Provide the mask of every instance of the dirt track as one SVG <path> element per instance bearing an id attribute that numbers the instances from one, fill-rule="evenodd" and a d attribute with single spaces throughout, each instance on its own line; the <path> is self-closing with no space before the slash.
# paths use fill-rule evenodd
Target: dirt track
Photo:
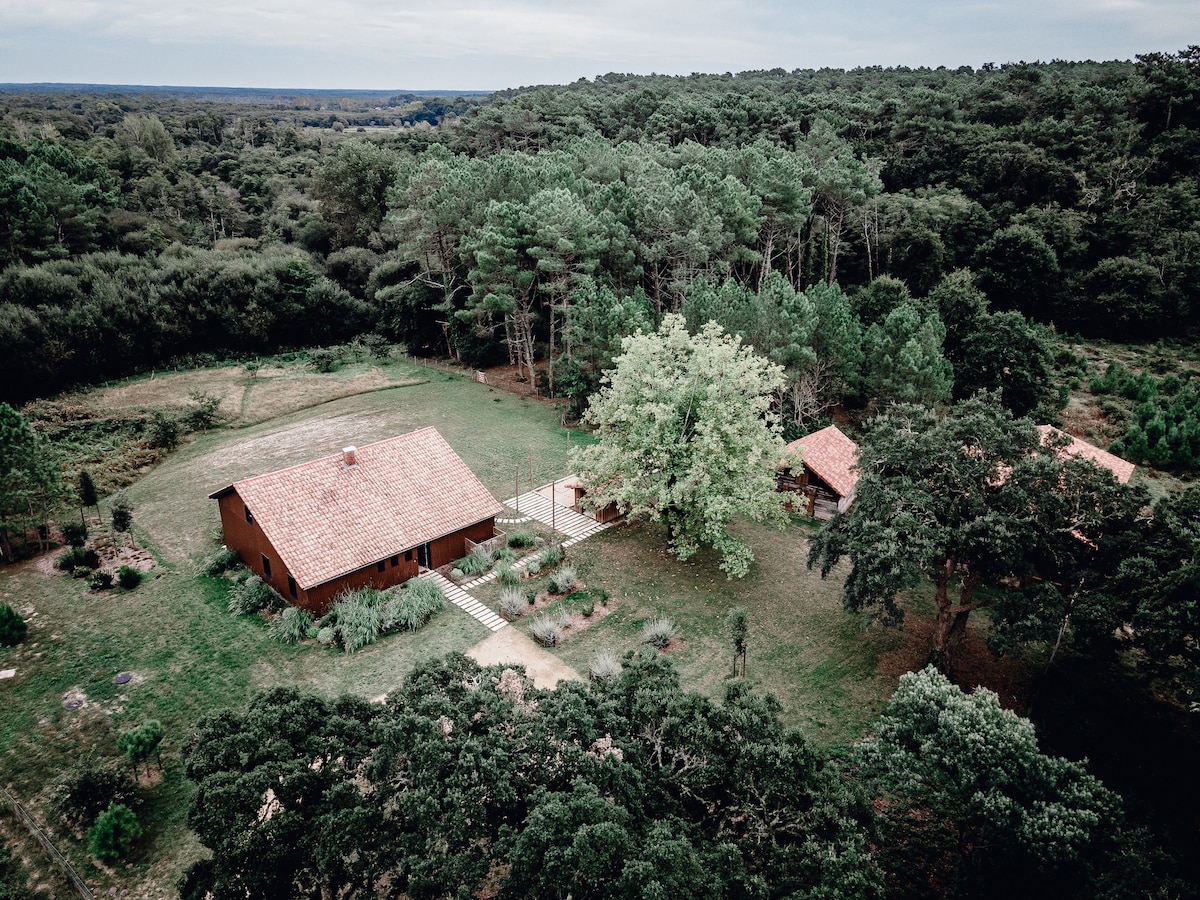
<path id="1" fill-rule="evenodd" d="M 583 680 L 579 674 L 546 650 L 540 647 L 524 633 L 513 627 L 505 627 L 466 651 L 466 655 L 474 659 L 482 666 L 503 663 L 524 665 L 527 674 L 538 688 L 552 689 L 560 680 Z"/>

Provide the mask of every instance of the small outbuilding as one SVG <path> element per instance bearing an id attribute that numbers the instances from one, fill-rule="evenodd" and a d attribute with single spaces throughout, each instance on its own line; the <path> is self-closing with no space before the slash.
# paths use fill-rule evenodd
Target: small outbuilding
<path id="1" fill-rule="evenodd" d="M 791 442 L 787 448 L 788 456 L 800 455 L 799 468 L 785 464 L 776 477 L 779 491 L 799 493 L 805 497 L 805 512 L 818 520 L 830 519 L 836 511 L 846 512 L 853 503 L 859 476 L 857 469 L 858 445 L 833 425 Z"/>
<path id="2" fill-rule="evenodd" d="M 1041 445 L 1047 446 L 1053 443 L 1070 442 L 1060 446 L 1058 451 L 1060 458 L 1073 457 L 1088 459 L 1097 465 L 1112 472 L 1117 481 L 1123 484 L 1127 484 L 1136 468 L 1134 464 L 1079 438 L 1062 431 L 1053 425 L 1038 425 Z"/>
<path id="3" fill-rule="evenodd" d="M 495 536 L 495 517 L 504 509 L 435 429 L 431 427 L 287 468 L 236 482 L 209 496 L 218 501 L 225 543 L 248 567 L 296 605 L 322 615 L 342 591 L 367 586 L 383 589 L 404 582 L 424 568 L 436 568 L 466 555 L 470 548 Z"/>

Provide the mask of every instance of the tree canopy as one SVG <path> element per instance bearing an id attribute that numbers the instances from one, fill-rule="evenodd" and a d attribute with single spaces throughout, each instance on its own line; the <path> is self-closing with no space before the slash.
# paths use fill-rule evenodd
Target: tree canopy
<path id="1" fill-rule="evenodd" d="M 688 334 L 683 317 L 668 314 L 657 332 L 625 338 L 613 369 L 589 407 L 586 418 L 597 430 L 598 443 L 575 452 L 573 463 L 588 489 L 588 502 L 600 508 L 615 503 L 633 517 L 660 519 L 667 527 L 670 549 L 683 560 L 692 556 L 702 544 L 722 554 L 721 567 L 731 576 L 745 576 L 754 557 L 750 546 L 728 529 L 737 517 L 783 523 L 783 501 L 775 489 L 775 470 L 785 451 L 777 420 L 771 411 L 772 393 L 782 382 L 782 368 L 767 361 L 710 321 L 695 335 Z"/>

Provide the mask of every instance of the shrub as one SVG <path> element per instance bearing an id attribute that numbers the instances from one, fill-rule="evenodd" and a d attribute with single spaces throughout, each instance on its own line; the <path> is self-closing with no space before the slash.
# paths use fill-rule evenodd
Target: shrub
<path id="1" fill-rule="evenodd" d="M 81 522 L 69 522 L 62 525 L 61 528 L 64 540 L 73 548 L 82 548 L 87 539 L 88 533 L 86 525 Z"/>
<path id="2" fill-rule="evenodd" d="M 307 638 L 314 625 L 312 615 L 305 609 L 289 605 L 281 614 L 272 621 L 269 631 L 272 638 L 286 644 L 296 644 Z"/>
<path id="3" fill-rule="evenodd" d="M 590 601 L 580 609 L 584 617 L 590 617 L 594 614 L 595 606 L 594 601 Z"/>
<path id="4" fill-rule="evenodd" d="M 562 594 L 570 592 L 577 580 L 577 573 L 573 566 L 567 565 L 563 565 L 550 576 L 550 589 L 553 593 Z"/>
<path id="5" fill-rule="evenodd" d="M 88 580 L 89 587 L 94 590 L 105 590 L 111 588 L 114 582 L 114 576 L 112 572 L 104 569 L 98 569 L 90 573 Z"/>
<path id="6" fill-rule="evenodd" d="M 452 579 L 457 580 L 461 580 L 466 577 L 464 572 L 456 567 L 451 569 L 449 574 Z"/>
<path id="7" fill-rule="evenodd" d="M 117 803 L 136 810 L 140 802 L 136 785 L 128 770 L 100 757 L 89 750 L 75 764 L 56 779 L 51 792 L 52 802 L 68 825 L 78 829 L 87 828 L 110 805 Z"/>
<path id="8" fill-rule="evenodd" d="M 536 545 L 537 536 L 533 529 L 528 527 L 524 527 L 516 530 L 507 536 L 507 547 L 519 549 L 532 547 Z"/>
<path id="9" fill-rule="evenodd" d="M 330 348 L 317 348 L 309 351 L 309 358 L 313 366 L 317 372 L 328 373 L 335 371 L 339 366 L 341 361 L 340 354 L 336 349 Z"/>
<path id="10" fill-rule="evenodd" d="M 185 413 L 182 420 L 184 427 L 191 431 L 204 430 L 215 424 L 220 419 L 220 410 L 221 398 L 199 390 L 194 390 L 189 393 L 189 397 L 196 405 Z"/>
<path id="11" fill-rule="evenodd" d="M 200 574 L 210 576 L 217 576 L 238 565 L 240 561 L 238 554 L 233 550 L 223 547 L 203 562 L 200 569 Z"/>
<path id="12" fill-rule="evenodd" d="M 128 532 L 131 528 L 133 507 L 124 490 L 119 490 L 113 496 L 110 502 L 110 513 L 113 530 L 118 533 Z"/>
<path id="13" fill-rule="evenodd" d="M 622 664 L 616 654 L 610 650 L 602 650 L 594 657 L 589 669 L 590 674 L 593 679 L 610 683 L 616 680 L 621 674 L 623 670 Z"/>
<path id="14" fill-rule="evenodd" d="M 137 728 L 120 734 L 116 742 L 118 750 L 127 758 L 135 769 L 140 763 L 148 763 L 152 755 L 158 756 L 165 733 L 162 724 L 156 720 L 148 720 Z M 161 768 L 161 757 L 158 762 Z"/>
<path id="15" fill-rule="evenodd" d="M 315 637 L 319 644 L 328 646 L 334 644 L 337 638 L 337 630 L 329 625 L 319 628 Z"/>
<path id="16" fill-rule="evenodd" d="M 537 641 L 545 646 L 555 646 L 561 638 L 562 627 L 556 619 L 544 614 L 539 614 L 530 622 L 530 632 Z"/>
<path id="17" fill-rule="evenodd" d="M 140 585 L 142 578 L 142 573 L 137 569 L 128 565 L 122 565 L 118 570 L 117 577 L 118 584 L 124 589 L 131 590 Z"/>
<path id="18" fill-rule="evenodd" d="M 484 574 L 491 566 L 491 555 L 485 551 L 477 549 L 455 563 L 455 568 L 459 569 L 465 576 L 476 576 Z"/>
<path id="19" fill-rule="evenodd" d="M 417 631 L 426 624 L 430 618 L 444 607 L 445 599 L 442 589 L 433 581 L 426 579 L 411 579 L 395 592 L 385 605 L 384 616 L 384 630 L 404 629 L 410 631 Z"/>
<path id="20" fill-rule="evenodd" d="M 559 564 L 565 558 L 565 553 L 561 545 L 555 544 L 548 546 L 541 551 L 538 558 L 540 563 L 543 568 L 548 568 Z"/>
<path id="21" fill-rule="evenodd" d="M 71 547 L 59 554 L 55 561 L 55 567 L 61 570 L 74 573 L 75 568 L 83 567 L 89 570 L 99 567 L 99 556 L 95 550 L 78 547 Z"/>
<path id="22" fill-rule="evenodd" d="M 89 579 L 94 569 L 81 565 L 75 567 L 71 572 L 71 577 L 78 579 Z"/>
<path id="23" fill-rule="evenodd" d="M 168 450 L 173 450 L 178 446 L 180 431 L 180 422 L 162 410 L 156 410 L 151 413 L 150 430 L 150 443 L 152 447 Z M 117 528 L 116 531 L 125 531 L 125 528 Z"/>
<path id="24" fill-rule="evenodd" d="M 283 599 L 274 589 L 255 574 L 252 574 L 236 585 L 230 595 L 228 611 L 237 615 L 249 615 L 264 610 L 280 609 L 283 605 Z"/>
<path id="25" fill-rule="evenodd" d="M 515 551 L 509 547 L 505 546 L 498 549 L 493 553 L 493 561 L 496 563 L 508 562 L 509 563 L 515 562 L 517 555 Z"/>
<path id="26" fill-rule="evenodd" d="M 519 584 L 521 577 L 519 570 L 509 563 L 504 562 L 496 566 L 495 570 L 498 582 L 503 585 L 508 586 Z"/>
<path id="27" fill-rule="evenodd" d="M 519 618 L 524 612 L 527 606 L 527 601 L 523 592 L 518 589 L 510 588 L 501 593 L 498 603 L 499 610 L 511 619 Z"/>
<path id="28" fill-rule="evenodd" d="M 136 840 L 142 835 L 142 830 L 133 811 L 125 805 L 113 803 L 98 818 L 88 833 L 88 847 L 91 854 L 98 859 L 104 861 L 112 861 L 127 854 Z"/>
<path id="29" fill-rule="evenodd" d="M 334 606 L 332 611 L 336 617 L 336 627 L 345 652 L 351 653 L 376 641 L 382 629 L 383 621 L 383 612 L 380 592 L 369 588 L 363 588 L 343 593 Z"/>
<path id="30" fill-rule="evenodd" d="M 645 623 L 642 629 L 642 642 L 661 649 L 667 646 L 675 636 L 675 625 L 669 618 L 661 617 Z"/>
<path id="31" fill-rule="evenodd" d="M 0 604 L 0 646 L 14 646 L 22 642 L 26 635 L 28 626 L 22 617 L 8 603 Z"/>
<path id="32" fill-rule="evenodd" d="M 531 576 L 539 574 L 542 568 L 541 564 L 537 558 L 530 560 L 526 567 L 526 571 Z"/>

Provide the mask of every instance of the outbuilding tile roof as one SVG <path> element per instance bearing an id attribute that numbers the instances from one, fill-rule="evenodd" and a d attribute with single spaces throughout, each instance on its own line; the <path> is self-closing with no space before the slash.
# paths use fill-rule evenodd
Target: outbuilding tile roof
<path id="1" fill-rule="evenodd" d="M 343 452 L 241 481 L 213 494 L 214 498 L 236 490 L 298 584 L 307 589 L 497 515 L 503 508 L 435 429 L 431 427 L 357 448 L 355 465 L 345 466 Z"/>
<path id="2" fill-rule="evenodd" d="M 1061 448 L 1059 456 L 1075 456 L 1088 459 L 1096 464 L 1113 472 L 1118 481 L 1123 484 L 1128 483 L 1135 469 L 1135 465 L 1111 453 L 1049 425 L 1038 425 L 1041 441 L 1044 446 L 1049 443 L 1052 436 L 1067 437 L 1072 443 Z"/>
<path id="3" fill-rule="evenodd" d="M 858 446 L 833 424 L 825 428 L 791 442 L 786 449 L 791 452 L 800 451 L 803 465 L 824 481 L 843 498 L 853 493 L 859 477 L 857 470 Z"/>

